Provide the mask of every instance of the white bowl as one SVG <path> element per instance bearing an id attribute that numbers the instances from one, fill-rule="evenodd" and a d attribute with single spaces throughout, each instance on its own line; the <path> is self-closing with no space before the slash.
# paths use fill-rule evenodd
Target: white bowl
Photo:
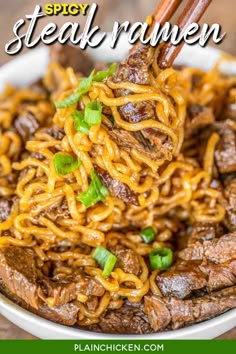
<path id="1" fill-rule="evenodd" d="M 148 339 L 211 339 L 220 335 L 233 328 L 236 324 L 236 309 L 227 312 L 210 320 L 178 330 L 146 335 L 113 335 L 90 332 L 57 324 L 44 319 L 25 310 L 0 294 L 0 313 L 13 323 L 32 334 L 43 339 L 121 339 L 125 338 Z M 0 68 L 0 91 L 3 89 L 5 84 L 9 82 L 17 86 L 22 86 L 30 83 L 34 81 L 44 74 L 48 61 L 48 52 L 47 48 L 43 47 L 31 51 L 17 58 Z M 194 66 L 205 70 L 209 70 L 219 57 L 221 52 L 213 48 L 202 48 L 198 46 L 185 46 L 176 62 L 180 64 L 185 64 Z M 109 47 L 108 40 L 99 48 L 90 50 L 91 53 L 96 59 L 110 61 L 121 60 L 129 48 L 124 36 L 116 49 L 112 51 Z M 236 62 L 230 62 L 223 69 L 236 75 Z"/>

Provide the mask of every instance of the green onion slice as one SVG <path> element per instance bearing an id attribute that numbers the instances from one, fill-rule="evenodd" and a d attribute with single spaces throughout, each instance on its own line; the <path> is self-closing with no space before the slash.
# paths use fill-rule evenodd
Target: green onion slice
<path id="1" fill-rule="evenodd" d="M 63 175 L 63 176 L 75 171 L 80 165 L 81 163 L 82 162 L 78 159 L 74 159 L 72 156 L 59 153 L 55 155 L 54 156 L 53 161 L 55 170 L 58 175 Z"/>
<path id="2" fill-rule="evenodd" d="M 76 103 L 81 99 L 83 94 L 87 92 L 90 88 L 92 83 L 94 74 L 94 69 L 89 76 L 90 77 L 80 79 L 79 82 L 79 86 L 76 92 L 72 94 L 66 98 L 62 101 L 58 102 L 54 102 L 56 108 L 60 109 L 69 107 L 70 106 Z"/>
<path id="3" fill-rule="evenodd" d="M 101 274 L 105 277 L 109 276 L 114 268 L 115 265 L 117 261 L 117 257 L 108 251 L 108 250 L 101 246 L 98 246 L 95 250 L 92 256 L 93 260 L 94 258 L 98 264 L 103 268 L 103 273 Z"/>
<path id="4" fill-rule="evenodd" d="M 66 108 L 74 104 L 79 101 L 82 97 L 82 95 L 78 92 L 76 92 L 67 97 L 63 100 L 59 102 L 54 102 L 56 108 L 61 109 Z"/>
<path id="5" fill-rule="evenodd" d="M 86 123 L 90 126 L 97 124 L 100 124 L 102 119 L 102 106 L 97 100 L 89 102 L 86 106 L 85 109 L 84 119 Z"/>
<path id="6" fill-rule="evenodd" d="M 75 130 L 84 134 L 88 134 L 89 132 L 89 125 L 85 122 L 83 114 L 77 110 L 76 110 L 72 112 L 71 116 L 74 121 L 74 124 Z"/>
<path id="7" fill-rule="evenodd" d="M 87 92 L 88 90 L 89 92 L 90 87 L 91 87 L 94 76 L 94 74 L 95 70 L 94 70 L 90 73 L 89 77 L 80 79 L 79 82 L 79 87 L 77 92 L 81 94 L 83 94 Z"/>
<path id="8" fill-rule="evenodd" d="M 101 180 L 94 170 L 91 170 L 90 174 L 91 176 L 92 183 L 97 194 L 97 195 L 101 195 L 100 196 L 101 201 L 104 201 L 105 199 L 109 194 L 108 190 L 103 184 Z"/>
<path id="9" fill-rule="evenodd" d="M 171 249 L 169 248 L 156 248 L 152 250 L 149 255 L 149 259 L 151 268 L 154 269 L 165 270 L 170 267 L 173 261 L 173 253 Z"/>
<path id="10" fill-rule="evenodd" d="M 155 238 L 156 237 L 154 229 L 150 226 L 148 227 L 147 227 L 140 232 L 140 234 L 145 243 L 147 243 L 147 244 L 153 241 Z"/>
<path id="11" fill-rule="evenodd" d="M 98 71 L 95 75 L 93 79 L 93 81 L 100 82 L 104 80 L 106 78 L 110 76 L 115 72 L 117 65 L 116 63 L 113 63 L 108 69 L 107 71 Z"/>
<path id="12" fill-rule="evenodd" d="M 67 97 L 63 100 L 59 102 L 54 102 L 55 106 L 57 109 L 61 109 L 66 108 L 76 103 L 81 99 L 83 94 L 89 91 L 93 81 L 97 81 L 98 82 L 103 81 L 106 77 L 111 76 L 114 72 L 116 68 L 117 64 L 115 63 L 111 65 L 107 71 L 99 71 L 95 74 L 94 75 L 95 71 L 94 69 L 87 78 L 81 78 L 79 81 L 79 86 L 76 92 Z M 95 114 L 95 116 L 93 112 L 91 119 L 98 120 L 99 122 L 99 114 Z M 90 125 L 98 124 L 97 122 Z M 96 111 L 96 106 L 95 109 Z"/>
<path id="13" fill-rule="evenodd" d="M 77 198 L 78 202 L 79 201 L 87 208 L 94 205 L 95 204 L 100 201 L 104 202 L 106 197 L 110 194 L 109 193 L 107 189 L 103 184 L 99 177 L 94 170 L 91 170 L 90 175 L 91 179 L 91 183 L 87 191 L 80 194 Z"/>

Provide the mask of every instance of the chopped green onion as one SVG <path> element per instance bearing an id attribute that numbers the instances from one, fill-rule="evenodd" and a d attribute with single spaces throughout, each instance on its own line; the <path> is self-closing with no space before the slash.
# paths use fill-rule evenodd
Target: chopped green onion
<path id="1" fill-rule="evenodd" d="M 84 134 L 88 134 L 89 132 L 89 125 L 84 121 L 84 117 L 82 113 L 81 113 L 77 110 L 76 110 L 72 112 L 71 116 L 74 121 L 74 124 L 75 130 Z"/>
<path id="2" fill-rule="evenodd" d="M 149 243 L 153 241 L 154 240 L 156 235 L 155 236 L 155 232 L 153 228 L 151 227 L 147 227 L 141 231 L 140 234 L 143 239 L 145 243 Z"/>
<path id="3" fill-rule="evenodd" d="M 53 160 L 54 162 L 54 166 L 55 170 L 58 175 L 66 175 L 74 171 L 80 166 L 81 162 L 79 159 L 74 159 L 72 156 L 58 153 L 58 154 L 55 155 Z"/>
<path id="4" fill-rule="evenodd" d="M 94 76 L 95 70 L 93 70 L 87 78 L 81 78 L 79 81 L 79 86 L 76 92 L 67 97 L 63 100 L 59 102 L 54 102 L 56 108 L 59 109 L 66 108 L 76 103 L 81 99 L 83 94 L 89 91 L 93 81 L 97 81 L 98 82 L 103 81 L 106 77 L 110 76 L 114 73 L 117 63 L 116 65 L 115 63 L 111 65 L 107 71 L 101 71 L 97 72 Z M 94 112 L 91 119 L 98 120 L 99 115 L 97 112 L 94 116 Z M 90 125 L 99 124 L 97 123 L 91 123 Z M 101 122 L 101 117 L 100 120 Z"/>
<path id="5" fill-rule="evenodd" d="M 116 70 L 117 64 L 115 63 L 113 63 L 108 69 L 107 71 L 98 71 L 95 75 L 93 79 L 93 81 L 100 82 L 102 81 L 109 76 L 111 76 L 114 72 Z"/>
<path id="6" fill-rule="evenodd" d="M 71 116 L 74 121 L 74 126 L 76 130 L 84 134 L 88 134 L 89 132 L 89 128 L 93 125 L 101 123 L 102 110 L 102 106 L 99 102 L 95 101 L 92 101 L 86 105 L 85 109 L 85 113 L 84 115 L 77 110 L 73 111 L 71 115 Z"/>
<path id="7" fill-rule="evenodd" d="M 78 197 L 77 195 L 77 200 L 81 202 L 86 208 L 90 207 L 97 203 L 99 200 L 98 195 L 97 195 L 95 190 L 92 184 L 91 184 L 86 192 L 81 193 Z"/>
<path id="8" fill-rule="evenodd" d="M 99 265 L 103 268 L 103 273 L 101 274 L 105 277 L 109 276 L 111 273 L 117 261 L 117 260 L 116 256 L 109 252 L 108 250 L 101 246 L 98 246 L 95 250 L 92 256 L 92 258 L 96 260 Z"/>
<path id="9" fill-rule="evenodd" d="M 94 70 L 90 73 L 89 77 L 80 79 L 79 82 L 79 87 L 77 92 L 81 94 L 83 94 L 87 92 L 90 88 L 91 87 L 94 76 L 94 74 L 95 70 Z"/>
<path id="10" fill-rule="evenodd" d="M 101 201 L 104 201 L 106 196 L 110 195 L 107 189 L 103 184 L 101 180 L 94 170 L 91 170 L 90 175 L 91 175 L 91 179 L 95 190 L 98 196 L 100 194 Z"/>
<path id="11" fill-rule="evenodd" d="M 92 83 L 94 74 L 94 69 L 89 76 L 88 78 L 84 78 L 80 79 L 79 84 L 77 91 L 66 98 L 62 101 L 58 102 L 54 102 L 56 108 L 60 109 L 69 107 L 70 106 L 76 103 L 81 99 L 83 94 L 87 92 L 90 88 Z"/>
<path id="12" fill-rule="evenodd" d="M 54 102 L 56 108 L 60 109 L 69 107 L 70 106 L 74 104 L 79 101 L 82 97 L 82 95 L 78 92 L 76 92 L 67 97 L 63 100 L 59 102 Z"/>
<path id="13" fill-rule="evenodd" d="M 149 259 L 151 268 L 154 269 L 165 270 L 170 267 L 173 261 L 173 253 L 171 249 L 169 248 L 156 248 L 152 250 L 149 255 Z"/>
<path id="14" fill-rule="evenodd" d="M 86 106 L 85 109 L 84 119 L 86 123 L 90 126 L 97 124 L 100 124 L 102 119 L 102 106 L 97 100 L 89 102 Z"/>
<path id="15" fill-rule="evenodd" d="M 90 175 L 91 179 L 91 183 L 87 191 L 80 194 L 77 198 L 77 200 L 81 202 L 87 208 L 95 204 L 100 201 L 104 202 L 106 197 L 110 194 L 109 193 L 106 187 L 105 187 L 100 179 L 94 170 L 91 170 Z"/>

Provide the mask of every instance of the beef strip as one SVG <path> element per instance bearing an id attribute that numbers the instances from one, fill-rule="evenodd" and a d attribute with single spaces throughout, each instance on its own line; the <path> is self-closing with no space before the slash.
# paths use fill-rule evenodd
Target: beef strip
<path id="1" fill-rule="evenodd" d="M 207 291 L 210 292 L 226 287 L 229 287 L 236 284 L 236 259 L 234 259 L 226 262 L 222 264 L 212 264 L 214 263 L 204 264 L 200 265 L 199 268 L 206 276 L 207 274 Z"/>
<path id="2" fill-rule="evenodd" d="M 148 317 L 151 326 L 155 332 L 163 330 L 168 327 L 174 329 L 179 328 L 209 319 L 229 310 L 236 307 L 236 286 L 235 286 L 218 291 L 202 297 L 187 300 L 183 300 L 172 297 L 163 298 L 155 296 L 145 296 L 144 301 L 144 311 Z"/>
<path id="3" fill-rule="evenodd" d="M 206 260 L 218 264 L 226 262 L 229 260 L 236 258 L 236 233 L 230 233 L 232 234 L 227 234 L 223 236 L 218 239 L 208 240 L 201 242 L 198 241 L 193 245 L 180 251 L 178 255 L 180 259 L 187 260 Z"/>
<path id="4" fill-rule="evenodd" d="M 67 276 L 63 275 L 51 279 L 43 276 L 36 267 L 35 255 L 33 250 L 21 247 L 9 246 L 0 249 L 0 277 L 8 289 L 23 300 L 30 306 L 37 309 L 41 300 L 46 301 L 47 298 L 53 298 L 53 304 L 56 306 L 61 305 L 76 299 L 78 293 L 80 292 L 90 296 L 102 296 L 105 291 L 101 284 L 94 279 L 82 274 L 78 273 Z"/>
<path id="5" fill-rule="evenodd" d="M 129 273 L 133 274 L 138 275 L 140 271 L 140 265 L 139 260 L 137 256 L 134 251 L 125 247 L 121 245 L 118 245 L 114 246 L 108 247 L 109 251 L 114 254 L 117 258 L 117 260 L 116 267 L 121 268 L 125 273 Z"/>
<path id="6" fill-rule="evenodd" d="M 177 263 L 166 271 L 156 277 L 156 282 L 163 296 L 173 296 L 184 299 L 195 294 L 200 290 L 209 292 L 236 284 L 236 259 L 233 259 L 221 264 L 215 264 L 211 262 L 205 263 L 207 262 L 200 263 L 200 261 L 177 261 Z"/>
<path id="7" fill-rule="evenodd" d="M 37 272 L 36 270 L 34 254 L 32 250 L 25 248 L 18 247 L 12 246 L 13 247 L 0 248 L 0 277 L 10 291 L 18 296 L 32 307 L 38 309 L 38 299 Z"/>
<path id="8" fill-rule="evenodd" d="M 232 102 L 232 103 L 229 102 L 225 107 L 223 114 L 223 118 L 226 119 L 230 119 L 234 121 L 236 121 L 236 102 Z"/>
<path id="9" fill-rule="evenodd" d="M 24 143 L 29 139 L 29 137 L 33 135 L 40 126 L 40 125 L 37 119 L 33 113 L 27 110 L 26 110 L 17 116 L 17 117 L 14 122 L 14 126 L 16 129 L 21 138 Z"/>
<path id="10" fill-rule="evenodd" d="M 215 161 L 220 173 L 227 173 L 236 171 L 236 137 L 235 133 L 231 127 L 230 126 L 229 121 L 224 121 L 222 122 L 218 122 L 214 124 L 214 127 L 217 133 L 219 134 L 220 138 L 215 150 Z"/>
<path id="11" fill-rule="evenodd" d="M 45 209 L 41 212 L 40 211 L 40 215 L 45 217 L 53 221 L 54 222 L 59 218 L 61 218 L 66 219 L 70 217 L 70 211 L 69 211 L 66 199 L 61 200 L 63 201 L 59 200 L 59 202 L 53 204 L 53 206 Z"/>
<path id="12" fill-rule="evenodd" d="M 143 334 L 152 332 L 150 325 L 146 316 L 143 311 L 143 307 L 142 303 L 133 304 L 126 302 L 120 309 L 116 310 L 108 310 L 106 314 L 102 316 L 98 326 L 103 330 L 101 331 L 105 333 L 126 334 Z"/>
<path id="13" fill-rule="evenodd" d="M 70 303 L 64 304 L 60 306 L 49 307 L 39 298 L 38 308 L 31 307 L 28 302 L 26 302 L 21 298 L 7 288 L 0 278 L 0 292 L 10 299 L 15 303 L 29 311 L 34 313 L 44 318 L 57 323 L 70 326 L 74 325 L 77 321 L 78 311 L 79 313 L 79 307 L 74 303 Z"/>
<path id="14" fill-rule="evenodd" d="M 187 242 L 187 246 L 189 246 L 193 245 L 198 241 L 202 241 L 211 240 L 222 235 L 223 235 L 224 230 L 223 229 L 220 225 L 214 223 L 204 222 L 197 222 L 192 225 L 192 226 L 190 235 Z"/>
<path id="15" fill-rule="evenodd" d="M 136 132 L 132 132 L 124 130 L 120 128 L 112 128 L 108 132 L 112 139 L 114 141 L 121 147 L 130 152 L 132 148 L 146 155 L 151 159 L 161 159 L 165 153 L 165 155 L 167 160 L 171 160 L 171 144 L 166 135 L 159 132 L 157 135 L 154 129 L 145 129 L 145 132 L 149 134 L 148 138 L 140 131 Z M 165 148 L 168 146 L 168 149 Z"/>
<path id="16" fill-rule="evenodd" d="M 43 96 L 45 96 L 45 99 L 48 95 L 48 92 L 46 88 L 43 83 L 43 80 L 41 79 L 39 79 L 29 86 L 30 90 L 34 92 Z"/>
<path id="17" fill-rule="evenodd" d="M 97 308 L 99 304 L 98 297 L 94 296 L 90 296 L 90 297 L 86 303 L 87 307 L 89 311 L 94 312 Z"/>
<path id="18" fill-rule="evenodd" d="M 81 293 L 87 296 L 95 296 L 100 297 L 104 295 L 105 291 L 104 287 L 95 279 L 92 278 L 85 274 L 79 272 L 74 274 L 66 276 L 64 275 L 57 275 L 57 276 L 53 278 L 53 280 L 60 283 L 64 283 L 64 282 L 68 283 L 75 282 L 76 288 L 76 294 Z"/>
<path id="19" fill-rule="evenodd" d="M 215 118 L 212 109 L 198 104 L 192 104 L 188 106 L 187 112 L 187 116 L 185 126 L 185 137 L 188 137 L 194 135 L 199 129 L 204 127 L 214 122 Z"/>
<path id="20" fill-rule="evenodd" d="M 64 138 L 65 134 L 64 129 L 57 127 L 59 126 L 53 125 L 48 128 L 45 128 L 44 131 L 55 139 L 58 140 L 62 140 Z"/>
<path id="21" fill-rule="evenodd" d="M 149 69 L 152 64 L 154 57 L 154 49 L 150 46 L 139 46 L 136 50 L 131 53 L 124 61 L 120 63 L 116 71 L 113 76 L 113 80 L 118 83 L 121 82 L 130 82 L 139 84 L 144 85 L 148 85 L 150 82 Z M 134 117 L 130 117 L 131 119 L 135 119 Z"/>
<path id="22" fill-rule="evenodd" d="M 103 183 L 108 189 L 109 191 L 112 195 L 121 199 L 126 203 L 131 204 L 138 206 L 139 204 L 137 195 L 125 184 L 121 182 L 118 180 L 112 178 L 108 172 L 98 167 L 96 167 L 96 171 L 98 175 L 101 179 Z"/>
<path id="23" fill-rule="evenodd" d="M 94 63 L 90 56 L 83 51 L 81 50 L 77 47 L 70 45 L 66 44 L 62 45 L 58 43 L 57 43 L 50 47 L 50 60 L 53 62 L 57 62 L 62 66 L 66 68 L 68 67 L 72 67 L 75 72 L 78 72 L 85 76 L 88 76 L 93 69 L 94 67 Z"/>
<path id="24" fill-rule="evenodd" d="M 160 274 L 156 278 L 156 282 L 161 291 L 164 296 L 174 296 L 180 298 L 185 298 L 191 296 L 198 290 L 210 291 L 233 285 L 235 284 L 236 268 L 236 234 L 231 234 L 225 235 L 219 238 L 215 238 L 222 232 L 221 228 L 212 225 L 208 223 L 196 223 L 193 227 L 192 235 L 189 238 L 187 247 L 179 251 L 177 255 L 179 258 L 175 264 L 166 271 Z"/>
<path id="25" fill-rule="evenodd" d="M 133 148 L 133 142 L 135 139 L 135 149 L 139 146 L 138 151 L 141 151 L 152 159 L 158 159 L 163 158 L 167 160 L 170 160 L 172 156 L 173 144 L 169 137 L 157 130 L 151 128 L 142 130 L 138 134 L 133 132 L 123 133 L 123 130 L 119 128 L 115 133 L 109 130 L 109 133 L 117 144 L 126 148 L 129 150 Z M 113 75 L 113 81 L 116 83 L 127 82 L 144 85 L 149 85 L 150 83 L 149 70 L 152 64 L 154 57 L 154 50 L 152 47 L 144 46 L 139 46 L 135 51 L 131 53 L 125 61 L 119 64 L 116 71 Z M 134 123 L 140 122 L 144 120 L 151 119 L 158 120 L 155 109 L 156 105 L 154 101 L 145 101 L 137 103 L 132 103 L 130 102 L 120 107 L 119 110 L 124 120 Z M 115 97 L 126 96 L 132 93 L 127 90 L 122 90 L 119 89 L 115 90 Z M 122 136 L 126 135 L 126 139 L 125 146 L 122 142 Z M 117 127 L 113 126 L 115 130 Z"/>
<path id="26" fill-rule="evenodd" d="M 235 84 L 229 91 L 226 99 L 224 103 L 223 109 L 220 116 L 218 118 L 219 120 L 223 120 L 230 119 L 234 121 L 236 121 L 236 89 Z"/>
<path id="27" fill-rule="evenodd" d="M 226 212 L 226 215 L 224 219 L 224 223 L 227 228 L 230 232 L 235 232 L 236 230 L 236 180 L 235 178 L 231 179 L 227 179 L 225 178 L 224 180 L 225 188 L 221 190 L 221 194 L 219 198 L 220 203 L 224 208 Z"/>
<path id="28" fill-rule="evenodd" d="M 206 287 L 207 283 L 206 275 L 199 269 L 199 262 L 195 261 L 191 261 L 187 262 L 183 261 L 178 262 L 167 271 L 161 274 L 156 277 L 156 282 L 164 297 L 165 296 L 174 296 L 178 298 L 184 298 L 188 297 L 192 294 L 194 290 L 202 289 L 202 288 Z"/>
<path id="29" fill-rule="evenodd" d="M 10 215 L 13 204 L 13 199 L 9 197 L 3 197 L 5 198 L 0 198 L 0 223 L 3 222 L 8 219 L 9 215 Z"/>

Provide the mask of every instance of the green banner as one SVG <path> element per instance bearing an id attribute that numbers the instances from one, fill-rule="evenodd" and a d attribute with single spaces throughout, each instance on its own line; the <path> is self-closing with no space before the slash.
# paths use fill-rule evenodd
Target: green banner
<path id="1" fill-rule="evenodd" d="M 192 354 L 209 354 L 213 353 L 216 354 L 221 353 L 230 354 L 236 352 L 236 341 L 230 340 L 187 340 L 183 341 L 179 340 L 175 341 L 157 340 L 125 340 L 80 340 L 76 341 L 72 340 L 54 340 L 46 340 L 42 341 L 38 340 L 27 341 L 13 340 L 0 340 L 0 353 L 13 354 L 21 353 L 28 354 L 44 354 L 49 353 L 53 354 L 88 353 L 94 354 L 101 353 L 148 353 L 183 354 L 187 353 Z"/>

